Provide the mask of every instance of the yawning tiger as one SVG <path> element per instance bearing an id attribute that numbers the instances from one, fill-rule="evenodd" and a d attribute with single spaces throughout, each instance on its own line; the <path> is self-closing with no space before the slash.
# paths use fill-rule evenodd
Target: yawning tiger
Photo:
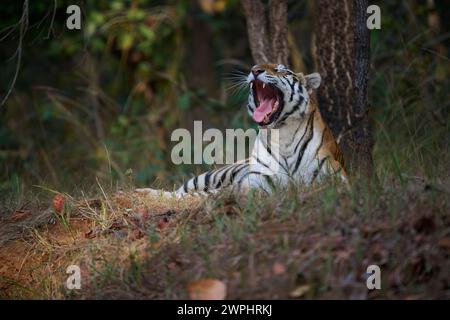
<path id="1" fill-rule="evenodd" d="M 312 90 L 319 87 L 321 80 L 320 74 L 316 73 L 305 75 L 291 71 L 283 65 L 269 64 L 260 64 L 253 67 L 246 80 L 250 89 L 247 108 L 250 115 L 260 128 L 250 158 L 224 167 L 206 172 L 187 181 L 178 189 L 174 192 L 166 192 L 149 188 L 137 189 L 138 192 L 145 192 L 180 197 L 187 194 L 198 194 L 216 192 L 224 188 L 231 188 L 232 191 L 243 192 L 256 188 L 270 194 L 277 188 L 287 187 L 289 183 L 300 184 L 308 186 L 315 182 L 319 182 L 326 176 L 337 175 L 346 180 L 342 155 L 334 138 L 331 131 L 322 118 L 316 102 L 311 98 Z"/>

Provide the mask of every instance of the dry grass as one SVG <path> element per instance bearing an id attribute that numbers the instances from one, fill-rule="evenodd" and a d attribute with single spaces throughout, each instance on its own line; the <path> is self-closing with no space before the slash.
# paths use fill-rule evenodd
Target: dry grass
<path id="1" fill-rule="evenodd" d="M 12 212 L 3 222 L 0 231 L 9 230 L 11 239 L 0 250 L 0 290 L 2 298 L 136 298 L 187 298 L 186 286 L 193 280 L 208 278 L 220 279 L 227 284 L 228 298 L 246 299 L 273 298 L 449 298 L 450 234 L 448 184 L 428 184 L 414 180 L 402 185 L 387 178 L 379 187 L 356 183 L 349 190 L 333 184 L 309 191 L 292 189 L 277 197 L 267 198 L 252 193 L 241 200 L 226 194 L 208 198 L 188 198 L 180 201 L 126 192 L 107 193 L 100 189 L 99 197 L 75 199 L 67 195 L 64 209 L 51 224 L 42 223 L 44 217 L 55 214 L 52 209 L 31 211 L 27 216 Z M 82 290 L 65 290 L 66 267 L 72 264 L 80 265 L 82 273 Z M 382 271 L 382 290 L 368 291 L 365 282 L 367 265 L 378 264 Z M 29 227 L 19 238 L 11 236 L 11 224 Z M 29 228 L 34 221 L 36 228 Z"/>

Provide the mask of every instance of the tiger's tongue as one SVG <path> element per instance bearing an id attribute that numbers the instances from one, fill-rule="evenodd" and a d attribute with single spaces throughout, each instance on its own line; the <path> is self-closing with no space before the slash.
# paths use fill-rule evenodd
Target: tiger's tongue
<path id="1" fill-rule="evenodd" d="M 265 116 L 271 113 L 273 109 L 273 105 L 275 104 L 276 100 L 275 98 L 271 99 L 263 99 L 260 103 L 258 107 L 254 112 L 253 115 L 253 119 L 257 122 L 262 122 Z"/>

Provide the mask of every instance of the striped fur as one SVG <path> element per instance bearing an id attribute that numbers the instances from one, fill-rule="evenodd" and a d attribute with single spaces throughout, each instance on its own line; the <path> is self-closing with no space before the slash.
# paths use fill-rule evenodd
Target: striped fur
<path id="1" fill-rule="evenodd" d="M 284 188 L 290 183 L 308 185 L 322 181 L 325 176 L 338 175 L 346 181 L 342 155 L 329 127 L 325 124 L 315 101 L 311 99 L 312 90 L 317 88 L 320 84 L 320 77 L 317 73 L 309 75 L 296 74 L 282 65 L 265 64 L 254 66 L 246 79 L 250 89 L 247 108 L 251 117 L 258 106 L 257 95 L 253 87 L 257 80 L 266 85 L 270 85 L 278 89 L 280 93 L 279 106 L 271 115 L 267 123 L 259 123 L 261 129 L 258 134 L 250 158 L 239 162 L 206 172 L 187 181 L 177 190 L 173 193 L 147 188 L 138 191 L 181 197 L 187 194 L 200 194 L 213 193 L 224 188 L 230 188 L 234 191 L 243 192 L 252 188 L 257 188 L 270 194 L 278 187 Z M 278 139 L 271 139 L 272 134 L 277 134 Z"/>

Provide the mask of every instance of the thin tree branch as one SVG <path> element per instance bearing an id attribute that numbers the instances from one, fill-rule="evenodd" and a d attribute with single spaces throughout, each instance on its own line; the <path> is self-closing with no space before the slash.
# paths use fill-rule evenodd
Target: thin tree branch
<path id="1" fill-rule="evenodd" d="M 3 106 L 11 94 L 17 80 L 20 68 L 22 57 L 22 52 L 23 38 L 25 34 L 28 27 L 28 0 L 25 0 L 24 2 L 22 15 L 20 21 L 20 26 L 19 41 L 18 46 L 16 51 L 17 57 L 17 62 L 15 72 L 9 89 L 5 96 L 2 100 L 0 104 L 0 107 Z"/>
<path id="2" fill-rule="evenodd" d="M 53 24 L 55 19 L 57 6 L 57 0 L 54 0 L 54 3 L 52 17 L 48 31 L 46 39 L 48 39 L 50 38 L 50 34 L 53 30 Z"/>

